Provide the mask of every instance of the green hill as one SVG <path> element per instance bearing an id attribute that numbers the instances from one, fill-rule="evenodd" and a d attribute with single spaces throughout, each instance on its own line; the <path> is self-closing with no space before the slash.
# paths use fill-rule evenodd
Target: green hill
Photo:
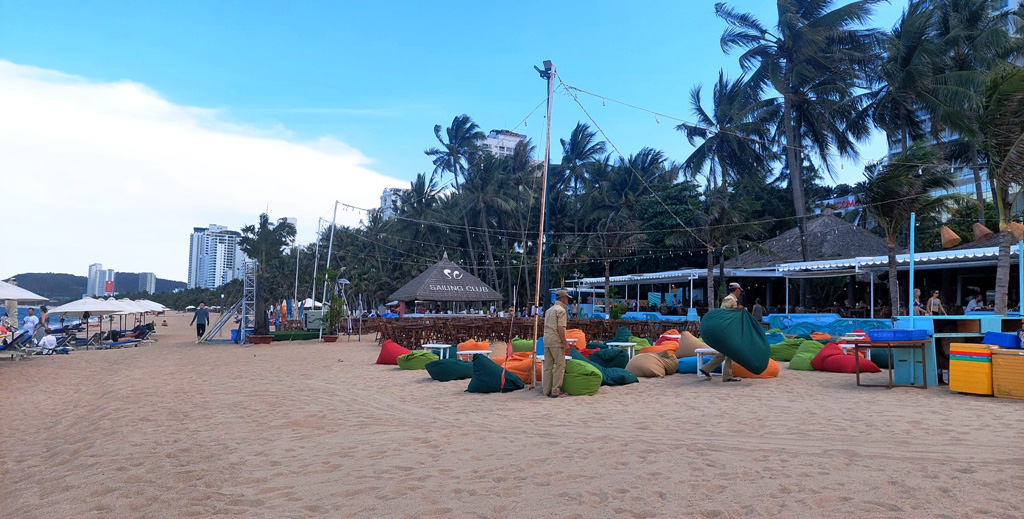
<path id="1" fill-rule="evenodd" d="M 55 301 L 67 301 L 80 298 L 86 291 L 87 277 L 60 273 L 24 273 L 14 276 L 19 286 Z M 115 278 L 115 291 L 122 294 L 138 292 L 139 273 L 117 272 Z M 156 278 L 156 293 L 167 292 L 186 287 L 186 283 L 178 281 Z"/>

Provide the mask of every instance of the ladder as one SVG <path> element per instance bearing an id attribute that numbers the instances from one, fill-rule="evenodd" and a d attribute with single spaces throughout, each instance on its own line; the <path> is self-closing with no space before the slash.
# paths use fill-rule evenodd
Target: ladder
<path id="1" fill-rule="evenodd" d="M 247 330 L 255 325 L 256 311 L 256 287 L 257 281 L 256 277 L 257 267 L 257 263 L 255 259 L 245 260 L 243 267 L 243 296 L 241 302 L 241 319 L 239 335 L 239 344 L 245 344 Z"/>
<path id="2" fill-rule="evenodd" d="M 238 312 L 242 305 L 242 300 L 238 300 L 231 308 L 226 311 L 222 310 L 221 318 L 212 327 L 208 328 L 206 332 L 198 342 L 201 343 L 214 339 L 227 323 L 230 322 L 234 315 Z"/>

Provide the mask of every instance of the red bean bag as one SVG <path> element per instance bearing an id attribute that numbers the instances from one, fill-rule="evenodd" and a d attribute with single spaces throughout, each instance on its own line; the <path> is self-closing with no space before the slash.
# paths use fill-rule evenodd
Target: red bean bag
<path id="1" fill-rule="evenodd" d="M 405 348 L 390 340 L 386 340 L 382 345 L 376 364 L 393 365 L 398 365 L 397 358 L 398 356 L 411 353 L 411 350 Z"/>
<path id="2" fill-rule="evenodd" d="M 855 367 L 856 358 L 852 355 L 833 355 L 826 359 L 823 367 L 825 371 L 841 373 L 855 373 Z M 858 361 L 861 373 L 878 373 L 882 371 L 876 364 L 869 360 L 862 358 Z"/>
<path id="3" fill-rule="evenodd" d="M 755 375 L 738 364 L 734 363 L 732 369 L 732 373 L 734 377 L 745 378 L 754 378 L 761 379 L 774 378 L 778 376 L 780 372 L 780 367 L 774 359 L 769 359 L 768 367 L 760 375 Z"/>
<path id="4" fill-rule="evenodd" d="M 588 359 L 589 359 L 591 354 L 600 350 L 596 348 L 592 349 L 588 349 L 584 348 L 585 349 L 579 349 L 579 352 L 583 355 Z"/>
<path id="5" fill-rule="evenodd" d="M 843 355 L 842 349 L 835 343 L 828 343 L 821 349 L 811 361 L 812 368 L 820 371 L 825 370 L 824 364 L 825 360 L 832 356 Z"/>

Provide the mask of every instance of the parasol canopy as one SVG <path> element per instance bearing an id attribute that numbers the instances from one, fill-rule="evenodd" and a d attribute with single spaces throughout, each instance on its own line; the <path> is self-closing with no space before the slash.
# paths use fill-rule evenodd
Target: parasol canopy
<path id="1" fill-rule="evenodd" d="M 115 301 L 108 301 L 86 297 L 81 299 L 64 304 L 49 310 L 50 314 L 60 314 L 80 317 L 83 313 L 88 312 L 93 315 L 107 315 L 116 313 L 125 310 Z"/>
<path id="2" fill-rule="evenodd" d="M 49 299 L 12 284 L 0 281 L 0 300 L 11 300 L 35 302 L 44 302 Z"/>
<path id="3" fill-rule="evenodd" d="M 460 302 L 501 301 L 499 293 L 458 265 L 450 261 L 445 252 L 443 258 L 411 281 L 396 291 L 388 298 L 400 301 L 437 301 Z"/>

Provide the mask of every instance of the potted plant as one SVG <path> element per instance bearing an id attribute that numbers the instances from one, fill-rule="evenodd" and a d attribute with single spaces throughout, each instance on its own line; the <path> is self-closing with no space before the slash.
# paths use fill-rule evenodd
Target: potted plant
<path id="1" fill-rule="evenodd" d="M 341 320 L 346 317 L 346 310 L 344 301 L 336 301 L 325 305 L 321 323 L 324 329 L 324 333 L 322 336 L 323 342 L 336 342 L 338 338 L 338 331 Z"/>

